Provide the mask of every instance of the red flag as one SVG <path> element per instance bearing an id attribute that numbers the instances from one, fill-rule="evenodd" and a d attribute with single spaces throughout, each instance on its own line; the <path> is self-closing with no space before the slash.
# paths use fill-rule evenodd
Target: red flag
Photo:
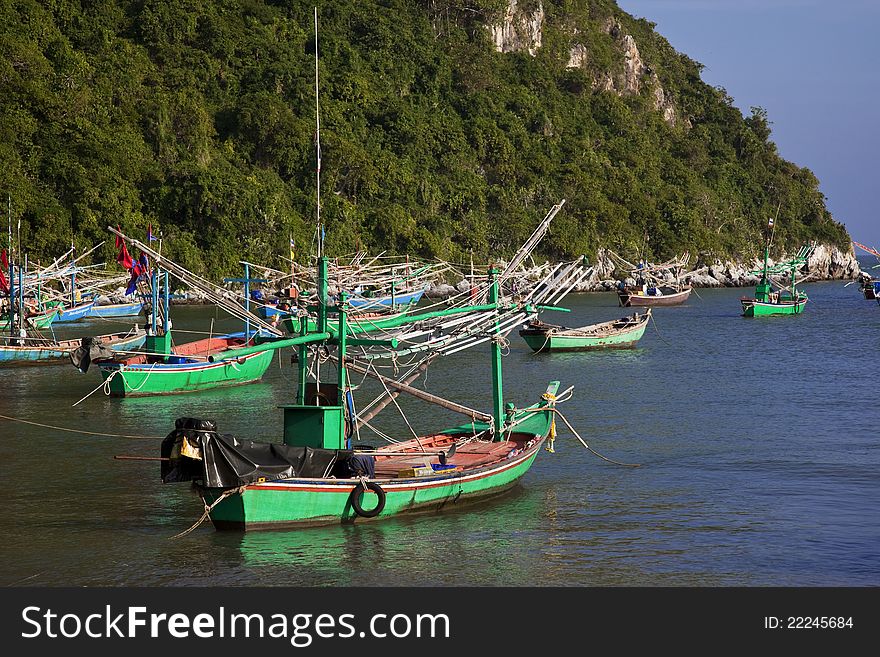
<path id="1" fill-rule="evenodd" d="M 8 258 L 6 249 L 4 249 L 0 255 L 0 264 L 2 264 L 2 266 L 3 270 L 7 270 L 9 266 L 8 262 Z"/>
<path id="2" fill-rule="evenodd" d="M 122 244 L 124 243 L 122 239 L 119 235 L 116 235 L 115 242 L 115 248 L 119 249 Z M 117 224 L 117 229 L 120 233 L 121 232 L 121 228 L 119 224 Z"/>
<path id="3" fill-rule="evenodd" d="M 127 270 L 131 270 L 133 262 L 131 257 L 128 252 L 126 246 L 123 241 L 120 251 L 117 256 L 117 262 L 121 265 Z"/>
<path id="4" fill-rule="evenodd" d="M 0 291 L 1 291 L 9 295 L 10 289 L 5 273 L 8 268 L 8 259 L 6 250 L 4 249 L 0 255 L 0 264 L 2 264 L 2 268 L 0 268 Z"/>

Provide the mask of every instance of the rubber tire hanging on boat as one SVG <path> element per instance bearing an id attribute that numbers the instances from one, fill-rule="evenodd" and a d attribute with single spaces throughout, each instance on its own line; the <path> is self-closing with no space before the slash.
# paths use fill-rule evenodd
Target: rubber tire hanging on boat
<path id="1" fill-rule="evenodd" d="M 353 489 L 351 493 L 350 500 L 351 505 L 357 515 L 366 518 L 372 518 L 377 516 L 384 508 L 386 501 L 386 494 L 379 484 L 372 482 L 359 482 Z M 365 511 L 361 505 L 361 499 L 362 493 L 365 493 L 367 489 L 371 490 L 378 496 L 378 502 L 375 508 Z"/>

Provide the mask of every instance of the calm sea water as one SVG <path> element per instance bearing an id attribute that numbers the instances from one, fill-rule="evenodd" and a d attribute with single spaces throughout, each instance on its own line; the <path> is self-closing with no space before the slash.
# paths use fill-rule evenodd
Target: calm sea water
<path id="1" fill-rule="evenodd" d="M 0 369 L 0 414 L 54 426 L 143 438 L 89 436 L 0 420 L 0 493 L 6 505 L 0 524 L 0 584 L 45 585 L 583 585 L 880 585 L 880 453 L 876 385 L 880 378 L 880 306 L 839 281 L 804 286 L 812 298 L 803 316 L 759 319 L 740 318 L 739 289 L 699 290 L 684 307 L 660 308 L 637 349 L 605 353 L 533 355 L 514 331 L 505 365 L 505 396 L 521 406 L 536 401 L 550 379 L 574 386 L 574 397 L 560 408 L 592 448 L 616 460 L 643 464 L 633 470 L 598 460 L 562 430 L 555 453 L 542 452 L 519 486 L 507 496 L 463 510 L 358 525 L 244 534 L 216 532 L 208 522 L 182 539 L 170 539 L 200 516 L 201 504 L 186 485 L 162 485 L 156 463 L 114 461 L 115 454 L 157 455 L 159 441 L 182 415 L 214 418 L 222 431 L 254 439 L 277 440 L 282 422 L 277 406 L 294 396 L 293 370 L 286 351 L 259 384 L 183 396 L 117 400 L 98 392 L 73 407 L 101 381 L 96 371 L 83 375 L 69 366 Z M 433 365 L 425 384 L 429 391 L 481 408 L 490 408 L 488 349 L 474 349 Z M 623 316 L 613 293 L 569 296 L 570 314 L 545 316 L 574 327 Z M 403 409 L 419 433 L 460 422 L 458 417 L 414 400 L 403 400 Z M 177 329 L 207 330 L 214 310 L 181 306 L 173 310 Z M 391 406 L 377 424 L 406 438 L 409 431 Z M 66 327 L 62 334 L 100 333 L 125 327 L 104 322 Z M 235 320 L 216 319 L 214 330 L 234 330 Z M 377 390 L 365 382 L 362 398 Z"/>

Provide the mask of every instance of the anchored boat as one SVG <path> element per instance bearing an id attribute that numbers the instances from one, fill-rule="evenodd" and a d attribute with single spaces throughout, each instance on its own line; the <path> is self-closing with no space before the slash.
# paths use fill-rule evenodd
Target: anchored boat
<path id="1" fill-rule="evenodd" d="M 546 323 L 536 319 L 525 325 L 518 333 L 534 352 L 560 351 L 581 351 L 614 348 L 632 348 L 643 335 L 651 315 L 651 311 L 649 307 L 644 314 L 634 313 L 633 315 L 610 321 L 578 328 L 572 328 Z"/>
<path id="2" fill-rule="evenodd" d="M 760 280 L 755 289 L 755 297 L 740 297 L 744 317 L 780 315 L 793 315 L 802 313 L 808 301 L 808 295 L 796 287 L 796 273 L 806 262 L 813 250 L 813 245 L 803 245 L 794 258 L 769 266 L 769 253 L 775 221 L 771 219 L 768 224 L 767 238 L 765 246 L 763 269 L 750 272 L 756 276 L 760 275 Z M 771 275 L 789 274 L 790 285 L 774 292 L 771 285 Z"/>
<path id="3" fill-rule="evenodd" d="M 238 351 L 244 355 L 255 349 L 299 348 L 300 387 L 296 404 L 285 405 L 282 443 L 261 443 L 220 435 L 214 422 L 182 417 L 162 444 L 162 477 L 165 482 L 192 481 L 204 499 L 206 511 L 217 529 L 248 530 L 350 522 L 427 510 L 434 511 L 508 491 L 528 470 L 545 440 L 554 435 L 554 408 L 559 382 L 552 382 L 538 403 L 519 409 L 502 401 L 501 340 L 491 339 L 493 414 L 483 413 L 412 388 L 407 384 L 374 374 L 388 388 L 409 392 L 471 417 L 468 423 L 369 451 L 358 450 L 352 441 L 358 422 L 347 372 L 352 370 L 369 374 L 371 369 L 360 364 L 347 352 L 352 346 L 398 348 L 398 341 L 358 338 L 364 332 L 350 323 L 344 297 L 336 307 L 338 325 L 329 325 L 326 304 L 320 304 L 317 331 Z M 458 322 L 458 343 L 467 343 L 488 328 L 495 335 L 513 318 L 538 312 L 535 305 L 499 301 L 498 270 L 491 270 L 488 303 L 413 315 L 399 321 L 423 326 L 431 321 L 449 323 L 459 318 L 483 323 L 476 335 L 468 323 Z M 319 349 L 316 354 L 335 346 L 337 370 L 336 385 L 323 383 L 342 403 L 326 405 L 307 404 L 310 345 Z M 450 344 L 447 337 L 430 349 L 441 354 Z M 326 278 L 318 280 L 319 298 L 326 299 Z M 326 258 L 319 258 L 319 271 L 326 272 Z M 553 285 L 547 285 L 543 293 L 554 293 Z M 367 493 L 373 501 L 365 503 Z"/>
<path id="4" fill-rule="evenodd" d="M 50 340 L 39 337 L 30 337 L 20 338 L 3 336 L 0 340 L 0 365 L 61 364 L 87 340 L 91 344 L 100 345 L 107 349 L 127 351 L 139 348 L 145 342 L 146 332 L 134 326 L 130 331 L 66 340 Z"/>
<path id="5" fill-rule="evenodd" d="M 651 264 L 640 261 L 636 266 L 610 250 L 609 255 L 621 265 L 627 267 L 635 285 L 626 285 L 622 280 L 618 285 L 617 293 L 620 307 L 639 306 L 643 307 L 680 305 L 689 298 L 693 286 L 683 281 L 686 277 L 685 270 L 691 256 L 686 252 L 681 256 L 660 264 Z"/>
<path id="6" fill-rule="evenodd" d="M 265 334 L 260 330 L 251 330 L 247 323 L 244 332 L 210 337 L 172 347 L 172 327 L 169 315 L 170 298 L 169 273 L 157 265 L 150 274 L 150 313 L 143 353 L 92 359 L 92 363 L 99 368 L 110 396 L 121 397 L 186 393 L 224 386 L 245 384 L 260 380 L 271 363 L 272 355 L 270 351 L 260 350 L 244 355 L 234 353 L 241 348 L 252 345 Z M 111 228 L 119 238 L 140 247 L 143 252 L 160 257 L 141 243 Z M 161 262 L 170 267 L 171 262 L 162 257 Z M 240 313 L 247 312 L 239 308 Z"/>
<path id="7" fill-rule="evenodd" d="M 690 285 L 677 286 L 657 285 L 650 285 L 646 284 L 642 287 L 637 288 L 627 287 L 618 291 L 619 303 L 620 307 L 645 306 L 670 306 L 683 304 L 689 297 L 692 289 Z"/>

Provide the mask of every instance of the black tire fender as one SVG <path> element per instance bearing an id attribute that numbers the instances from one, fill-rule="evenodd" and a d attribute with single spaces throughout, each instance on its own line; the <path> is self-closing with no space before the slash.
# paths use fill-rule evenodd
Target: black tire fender
<path id="1" fill-rule="evenodd" d="M 379 484 L 374 482 L 360 481 L 353 489 L 351 493 L 350 500 L 351 505 L 357 515 L 366 518 L 372 518 L 377 516 L 384 508 L 386 501 L 386 494 Z M 368 489 L 373 491 L 378 496 L 378 502 L 375 508 L 365 511 L 361 505 L 362 494 L 366 492 Z"/>

